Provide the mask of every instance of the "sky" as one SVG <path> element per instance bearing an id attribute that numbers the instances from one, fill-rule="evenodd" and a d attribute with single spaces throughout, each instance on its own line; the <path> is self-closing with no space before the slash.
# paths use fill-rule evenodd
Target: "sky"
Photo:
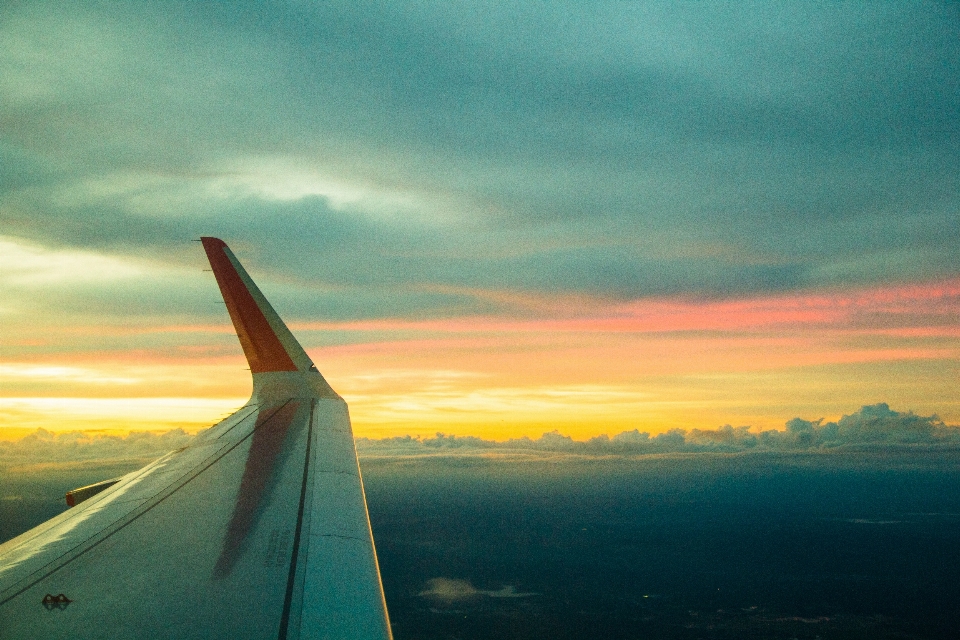
<path id="1" fill-rule="evenodd" d="M 225 239 L 351 410 L 357 436 L 454 434 L 501 440 L 557 431 L 580 439 L 635 430 L 651 434 L 726 426 L 781 430 L 791 418 L 829 421 L 876 404 L 960 424 L 960 10 L 955 3 L 576 2 L 353 2 L 6 3 L 0 15 L 0 432 L 203 428 L 235 409 L 250 395 L 249 372 L 196 237 L 210 235 Z"/>

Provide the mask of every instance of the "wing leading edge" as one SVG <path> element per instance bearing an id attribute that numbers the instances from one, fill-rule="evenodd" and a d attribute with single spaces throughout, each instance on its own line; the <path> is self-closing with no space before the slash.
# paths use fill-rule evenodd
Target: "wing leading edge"
<path id="1" fill-rule="evenodd" d="M 248 404 L 179 451 L 172 452 L 49 521 L 0 546 L 0 637 L 5 638 L 392 638 L 347 407 L 319 372 L 222 240 L 203 238 L 203 243 L 253 373 L 254 393 Z"/>

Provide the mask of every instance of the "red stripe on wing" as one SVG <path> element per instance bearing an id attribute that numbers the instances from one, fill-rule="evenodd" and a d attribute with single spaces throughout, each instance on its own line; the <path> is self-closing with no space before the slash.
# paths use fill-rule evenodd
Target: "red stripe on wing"
<path id="1" fill-rule="evenodd" d="M 297 371 L 296 366 L 277 336 L 224 250 L 228 246 L 220 239 L 209 237 L 202 237 L 202 242 L 250 367 L 252 373 L 280 371 Z"/>

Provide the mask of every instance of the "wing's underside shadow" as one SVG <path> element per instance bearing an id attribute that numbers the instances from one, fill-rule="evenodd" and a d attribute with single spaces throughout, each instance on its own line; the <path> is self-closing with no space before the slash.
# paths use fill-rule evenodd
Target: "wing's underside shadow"
<path id="1" fill-rule="evenodd" d="M 239 558 L 240 553 L 265 506 L 269 504 L 276 482 L 275 468 L 284 466 L 283 461 L 293 453 L 285 444 L 291 426 L 308 424 L 309 420 L 294 420 L 302 403 L 290 400 L 267 418 L 260 414 L 254 431 L 237 493 L 233 514 L 227 526 L 220 554 L 213 572 L 214 579 L 222 579 L 229 575 Z M 277 545 L 286 546 L 287 540 L 279 538 L 278 532 L 273 539 Z M 300 455 L 301 466 L 306 467 L 306 456 Z M 288 502 L 290 496 L 284 495 Z"/>

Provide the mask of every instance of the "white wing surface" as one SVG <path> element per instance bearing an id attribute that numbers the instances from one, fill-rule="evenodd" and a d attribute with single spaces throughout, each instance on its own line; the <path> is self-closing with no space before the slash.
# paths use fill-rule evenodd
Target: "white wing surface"
<path id="1" fill-rule="evenodd" d="M 391 634 L 346 403 L 333 391 L 228 248 L 218 238 L 201 239 L 253 373 L 254 393 L 246 406 L 194 440 L 187 448 L 169 453 L 49 521 L 0 546 L 0 638 L 166 638 L 389 639 Z"/>

